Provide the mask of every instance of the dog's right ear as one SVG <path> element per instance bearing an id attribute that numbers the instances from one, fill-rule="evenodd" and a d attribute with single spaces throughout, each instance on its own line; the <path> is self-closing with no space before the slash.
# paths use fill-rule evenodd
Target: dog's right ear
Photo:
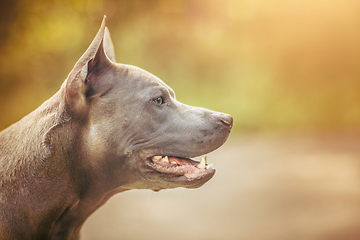
<path id="1" fill-rule="evenodd" d="M 108 29 L 105 26 L 106 20 L 106 16 L 104 16 L 101 26 L 89 47 L 77 62 L 65 81 L 65 101 L 68 109 L 74 114 L 78 115 L 86 111 L 89 98 L 95 95 L 101 91 L 106 87 L 107 83 L 97 81 L 97 78 L 89 77 L 90 73 L 93 75 L 100 75 L 102 70 L 112 65 L 115 61 L 114 47 L 113 46 Z"/>
<path id="2" fill-rule="evenodd" d="M 103 41 L 104 47 L 103 45 L 106 54 L 109 59 L 113 62 L 116 62 L 115 55 L 114 47 L 111 38 L 110 33 L 107 27 L 105 27 L 104 39 Z"/>

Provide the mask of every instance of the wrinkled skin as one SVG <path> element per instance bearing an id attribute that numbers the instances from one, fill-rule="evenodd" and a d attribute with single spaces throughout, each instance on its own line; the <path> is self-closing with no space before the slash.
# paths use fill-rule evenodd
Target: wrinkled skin
<path id="1" fill-rule="evenodd" d="M 155 76 L 137 67 L 116 63 L 110 36 L 105 28 L 105 17 L 101 27 L 89 48 L 79 60 L 58 92 L 36 110 L 0 133 L 0 239 L 78 239 L 80 229 L 86 219 L 112 196 L 117 193 L 132 189 L 150 189 L 156 191 L 163 189 L 182 187 L 193 188 L 200 187 L 214 175 L 215 170 L 211 168 L 200 169 L 190 158 L 208 153 L 219 147 L 226 141 L 232 126 L 232 116 L 205 109 L 185 105 L 177 101 L 173 90 Z M 173 166 L 152 161 L 153 156 L 168 156 L 177 161 Z"/>

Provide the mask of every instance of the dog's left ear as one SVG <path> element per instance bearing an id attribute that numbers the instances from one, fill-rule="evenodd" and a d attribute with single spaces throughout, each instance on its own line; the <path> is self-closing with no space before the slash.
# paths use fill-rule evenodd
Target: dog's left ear
<path id="1" fill-rule="evenodd" d="M 106 91 L 109 84 L 106 80 L 99 77 L 107 69 L 112 66 L 115 61 L 114 47 L 111 40 L 109 31 L 105 26 L 106 20 L 106 16 L 104 16 L 101 26 L 93 41 L 85 52 L 77 62 L 66 80 L 65 85 L 66 90 L 65 93 L 65 97 L 67 105 L 71 110 L 71 112 L 80 113 L 86 108 L 87 102 L 90 98 L 95 96 L 103 91 Z"/>

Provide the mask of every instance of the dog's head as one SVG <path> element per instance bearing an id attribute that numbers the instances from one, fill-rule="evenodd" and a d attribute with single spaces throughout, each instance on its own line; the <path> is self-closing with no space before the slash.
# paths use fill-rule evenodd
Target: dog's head
<path id="1" fill-rule="evenodd" d="M 232 126 L 232 117 L 229 115 L 183 104 L 176 100 L 174 91 L 158 78 L 151 74 L 137 67 L 115 63 L 115 56 L 110 36 L 105 24 L 105 17 L 99 31 L 90 46 L 71 71 L 64 85 L 67 110 L 71 115 L 71 119 L 82 126 L 81 139 L 79 143 L 83 160 L 93 167 L 93 173 L 107 179 L 110 185 L 119 186 L 124 189 L 143 188 L 158 190 L 167 188 L 184 187 L 194 188 L 202 185 L 214 175 L 215 171 L 203 158 L 201 163 L 189 159 L 206 154 L 218 148 L 226 141 Z"/>

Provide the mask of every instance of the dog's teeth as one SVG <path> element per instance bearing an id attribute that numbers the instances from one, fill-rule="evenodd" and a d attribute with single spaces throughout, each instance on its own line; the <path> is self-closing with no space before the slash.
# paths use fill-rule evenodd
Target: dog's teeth
<path id="1" fill-rule="evenodd" d="M 201 157 L 201 159 L 200 163 L 196 166 L 200 169 L 205 169 L 206 163 L 205 164 L 205 160 L 206 162 L 205 157 Z"/>
<path id="2" fill-rule="evenodd" d="M 206 154 L 205 157 L 205 165 L 208 165 L 208 158 Z"/>
<path id="3" fill-rule="evenodd" d="M 165 163 L 169 163 L 169 161 L 168 156 L 166 156 L 162 158 L 162 162 Z"/>
<path id="4" fill-rule="evenodd" d="M 162 158 L 162 156 L 154 156 L 152 159 L 156 161 L 160 161 Z"/>
<path id="5" fill-rule="evenodd" d="M 211 163 L 206 165 L 206 169 L 213 169 L 213 164 Z"/>

